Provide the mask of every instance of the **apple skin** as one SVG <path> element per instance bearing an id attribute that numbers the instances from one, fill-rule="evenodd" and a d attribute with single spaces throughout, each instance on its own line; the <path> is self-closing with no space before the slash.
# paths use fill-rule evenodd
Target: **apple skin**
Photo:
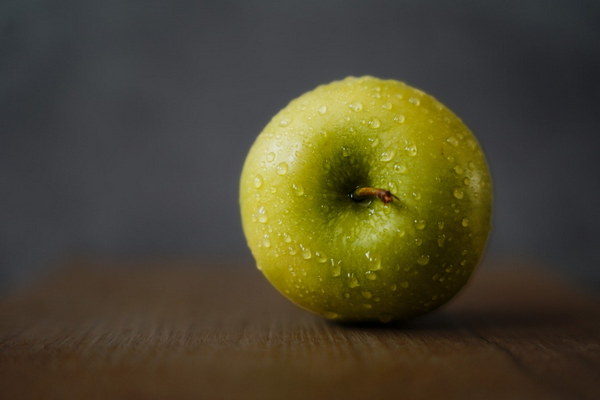
<path id="1" fill-rule="evenodd" d="M 240 204 L 244 233 L 258 267 L 273 286 L 294 303 L 325 318 L 343 321 L 392 321 L 405 319 L 429 312 L 451 299 L 466 283 L 481 259 L 491 227 L 492 186 L 485 157 L 475 137 L 459 118 L 434 98 L 401 82 L 365 76 L 360 78 L 351 77 L 318 87 L 294 100 L 271 120 L 253 144 L 243 167 L 240 185 Z M 375 197 L 355 201 L 349 197 L 355 188 L 364 186 L 388 190 L 398 198 L 387 204 Z"/>

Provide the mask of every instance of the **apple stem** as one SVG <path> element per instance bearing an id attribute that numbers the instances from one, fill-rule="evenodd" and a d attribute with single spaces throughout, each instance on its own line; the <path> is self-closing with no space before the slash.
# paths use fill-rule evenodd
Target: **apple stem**
<path id="1" fill-rule="evenodd" d="M 361 201 L 368 197 L 377 197 L 385 204 L 391 203 L 395 199 L 399 200 L 399 198 L 387 190 L 383 189 L 368 187 L 358 187 L 348 196 L 353 200 L 357 201 Z"/>

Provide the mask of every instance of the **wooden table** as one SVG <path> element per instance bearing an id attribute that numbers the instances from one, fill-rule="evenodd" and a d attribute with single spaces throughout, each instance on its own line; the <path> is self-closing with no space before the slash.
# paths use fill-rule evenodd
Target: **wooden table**
<path id="1" fill-rule="evenodd" d="M 71 267 L 0 301 L 0 399 L 155 399 L 465 399 L 600 399 L 600 301 L 542 273 L 518 268 L 505 269 L 482 268 L 465 291 L 447 307 L 412 322 L 387 327 L 334 325 L 295 307 L 273 290 L 253 267 L 200 266 L 167 263 L 162 265 L 117 266 L 91 265 Z"/>

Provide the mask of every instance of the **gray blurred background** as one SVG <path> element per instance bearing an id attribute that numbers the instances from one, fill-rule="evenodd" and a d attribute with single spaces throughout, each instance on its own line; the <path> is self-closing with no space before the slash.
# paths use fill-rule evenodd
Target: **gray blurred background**
<path id="1" fill-rule="evenodd" d="M 367 74 L 403 80 L 435 95 L 461 116 L 479 138 L 486 151 L 495 181 L 495 226 L 487 259 L 528 260 L 600 288 L 600 167 L 600 1 L 350 1 L 90 1 L 5 1 L 0 2 L 0 290 L 5 291 L 55 268 L 72 255 L 113 259 L 208 259 L 253 264 L 242 235 L 238 207 L 238 179 L 245 156 L 254 138 L 273 115 L 293 98 L 319 84 L 351 75 Z"/>

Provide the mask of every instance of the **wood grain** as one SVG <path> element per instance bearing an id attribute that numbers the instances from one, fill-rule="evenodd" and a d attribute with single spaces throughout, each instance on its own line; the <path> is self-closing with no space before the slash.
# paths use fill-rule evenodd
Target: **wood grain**
<path id="1" fill-rule="evenodd" d="M 218 266 L 200 268 L 184 264 L 122 266 L 116 265 L 76 265 L 0 302 L 0 398 L 13 399 L 323 399 L 600 399 L 600 301 L 542 273 L 519 269 L 482 269 L 460 297 L 441 310 L 411 322 L 392 326 L 347 326 L 330 323 L 293 306 L 272 289 L 254 268 Z"/>

